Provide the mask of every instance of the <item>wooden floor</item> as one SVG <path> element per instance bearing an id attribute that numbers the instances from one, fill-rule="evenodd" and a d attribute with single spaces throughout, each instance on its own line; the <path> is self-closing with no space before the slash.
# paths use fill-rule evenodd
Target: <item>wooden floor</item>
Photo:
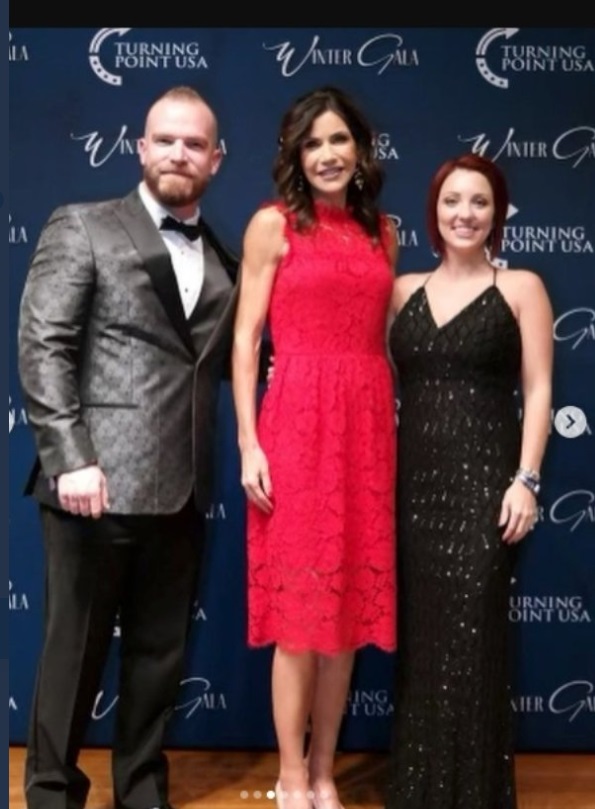
<path id="1" fill-rule="evenodd" d="M 277 756 L 271 752 L 240 752 L 175 750 L 169 752 L 171 779 L 170 799 L 175 809 L 275 809 L 273 789 L 277 771 Z M 595 755 L 571 754 L 522 754 L 517 756 L 517 770 L 519 809 L 595 809 Z M 342 753 L 337 758 L 337 781 L 345 809 L 381 809 L 385 758 L 382 754 L 360 753 Z M 92 780 L 93 784 L 87 805 L 88 809 L 112 809 L 112 800 L 109 773 L 109 751 L 102 749 L 87 749 L 81 756 L 80 765 Z M 25 809 L 22 787 L 24 751 L 20 746 L 9 749 L 9 809 Z"/>

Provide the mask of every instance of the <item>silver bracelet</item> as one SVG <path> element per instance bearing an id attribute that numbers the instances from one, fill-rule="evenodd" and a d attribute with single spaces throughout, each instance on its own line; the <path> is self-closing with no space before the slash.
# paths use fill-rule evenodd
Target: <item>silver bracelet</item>
<path id="1" fill-rule="evenodd" d="M 518 480 L 536 496 L 538 495 L 541 487 L 540 484 L 540 477 L 538 473 L 532 470 L 528 470 L 523 468 L 519 468 L 516 473 L 514 479 Z"/>
<path id="2" fill-rule="evenodd" d="M 540 482 L 540 475 L 537 471 L 530 469 L 519 467 L 518 472 L 532 479 L 536 482 Z"/>

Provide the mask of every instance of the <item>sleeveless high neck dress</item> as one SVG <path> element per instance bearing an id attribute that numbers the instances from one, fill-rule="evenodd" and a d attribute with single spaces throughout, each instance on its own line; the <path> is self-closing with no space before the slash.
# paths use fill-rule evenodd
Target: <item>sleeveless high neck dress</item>
<path id="1" fill-rule="evenodd" d="M 436 325 L 424 285 L 412 294 L 391 325 L 388 345 L 397 370 L 397 388 L 400 401 L 398 433 L 399 449 L 398 501 L 399 525 L 399 648 L 396 660 L 395 708 L 388 770 L 387 809 L 516 809 L 509 656 L 508 597 L 516 548 L 502 542 L 498 521 L 502 498 L 518 466 L 520 446 L 520 427 L 515 390 L 519 379 L 521 356 L 520 334 L 516 319 L 495 281 L 444 325 Z"/>
<path id="2" fill-rule="evenodd" d="M 389 652 L 395 648 L 396 620 L 395 502 L 396 446 L 394 379 L 386 348 L 387 318 L 394 276 L 382 245 L 375 245 L 348 211 L 318 202 L 316 206 L 317 224 L 302 234 L 291 228 L 291 216 L 286 214 L 285 236 L 289 249 L 277 268 L 270 302 L 269 323 L 274 353 L 274 376 L 263 395 L 258 417 L 259 440 L 269 460 L 275 511 L 269 516 L 247 503 L 248 643 L 253 647 L 277 643 L 289 650 L 331 654 L 372 644 Z"/>

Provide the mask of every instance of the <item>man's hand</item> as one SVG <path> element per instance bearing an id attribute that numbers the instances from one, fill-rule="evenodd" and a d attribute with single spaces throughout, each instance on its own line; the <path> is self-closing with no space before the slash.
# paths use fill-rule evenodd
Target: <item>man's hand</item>
<path id="1" fill-rule="evenodd" d="M 104 511 L 109 510 L 109 503 L 106 478 L 98 465 L 93 465 L 59 475 L 57 481 L 57 491 L 60 504 L 63 509 L 75 515 L 90 516 L 96 519 L 100 517 Z"/>

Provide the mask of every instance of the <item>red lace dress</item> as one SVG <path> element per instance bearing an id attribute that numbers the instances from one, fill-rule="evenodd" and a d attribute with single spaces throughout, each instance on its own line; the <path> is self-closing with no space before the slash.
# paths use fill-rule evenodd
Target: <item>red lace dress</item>
<path id="1" fill-rule="evenodd" d="M 277 643 L 293 651 L 311 650 L 329 654 L 373 644 L 389 652 L 396 647 L 396 569 L 395 510 L 396 437 L 393 378 L 386 351 L 386 322 L 393 281 L 392 269 L 381 246 L 375 246 L 347 211 L 317 203 L 318 226 L 305 235 L 285 227 L 289 250 L 277 269 L 270 305 L 269 318 L 275 361 L 274 378 L 265 392 L 259 414 L 259 439 L 269 461 L 275 510 L 269 517 L 248 502 L 248 640 L 250 647 Z"/>

